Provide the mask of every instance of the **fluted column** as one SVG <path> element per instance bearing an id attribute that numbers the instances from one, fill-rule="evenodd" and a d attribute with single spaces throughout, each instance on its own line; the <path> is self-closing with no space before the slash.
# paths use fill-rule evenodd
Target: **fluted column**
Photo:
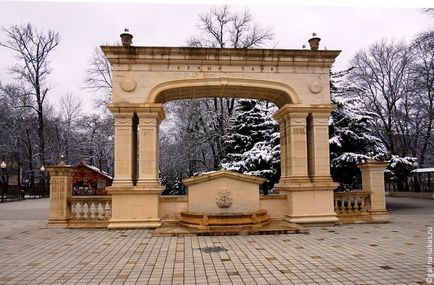
<path id="1" fill-rule="evenodd" d="M 113 186 L 119 185 L 132 186 L 135 175 L 134 171 L 135 167 L 135 160 L 134 156 L 135 150 L 133 135 L 133 112 L 120 112 L 115 109 L 111 109 L 114 117 L 115 125 L 114 169 L 114 177 Z"/>
<path id="2" fill-rule="evenodd" d="M 286 105 L 277 112 L 274 117 L 279 122 L 281 139 L 281 176 L 279 184 L 300 183 L 310 182 L 308 175 L 307 137 L 306 124 L 307 112 L 301 112 L 293 106 Z"/>
<path id="3" fill-rule="evenodd" d="M 319 112 L 314 112 L 309 114 L 307 122 L 308 124 L 308 151 L 309 163 L 308 172 L 309 176 L 313 182 L 332 182 L 330 174 L 329 144 L 328 122 L 330 114 L 330 108 L 325 108 Z"/>
<path id="4" fill-rule="evenodd" d="M 139 175 L 137 185 L 159 184 L 159 127 L 160 123 L 164 118 L 164 110 L 162 106 L 163 105 L 155 104 L 155 106 L 143 108 L 136 108 L 138 118 L 139 118 L 138 128 L 139 151 Z"/>

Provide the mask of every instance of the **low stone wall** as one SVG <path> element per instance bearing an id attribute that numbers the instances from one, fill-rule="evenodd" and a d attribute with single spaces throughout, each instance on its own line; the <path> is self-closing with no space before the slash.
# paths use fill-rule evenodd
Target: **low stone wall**
<path id="1" fill-rule="evenodd" d="M 187 195 L 183 196 L 180 196 L 160 195 L 159 200 L 159 216 L 162 220 L 171 221 L 175 220 L 179 220 L 179 213 L 182 211 L 187 211 L 188 209 L 188 197 Z"/>
<path id="2" fill-rule="evenodd" d="M 403 192 L 391 191 L 389 194 L 389 196 L 394 197 L 400 197 L 417 198 L 430 199 L 434 199 L 434 193 L 430 192 Z"/>
<path id="3" fill-rule="evenodd" d="M 163 220 L 170 221 L 179 220 L 179 216 L 178 216 L 181 211 L 188 211 L 188 196 L 177 196 L 161 195 L 159 199 L 160 202 L 159 207 L 159 217 Z M 283 219 L 284 215 L 287 210 L 287 199 L 286 195 L 275 194 L 266 196 L 260 195 L 260 209 L 267 209 L 269 214 L 272 219 Z"/>
<path id="4" fill-rule="evenodd" d="M 279 194 L 272 194 L 268 195 L 261 195 L 260 198 L 260 208 L 263 209 L 267 209 L 268 211 L 269 216 L 273 219 L 283 219 L 288 210 L 287 205 L 287 195 Z"/>

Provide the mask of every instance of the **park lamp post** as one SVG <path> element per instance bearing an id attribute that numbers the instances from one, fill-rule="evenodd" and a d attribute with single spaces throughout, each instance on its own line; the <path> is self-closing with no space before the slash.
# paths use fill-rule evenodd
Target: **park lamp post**
<path id="1" fill-rule="evenodd" d="M 7 187 L 8 182 L 6 170 L 6 164 L 4 159 L 0 165 L 1 171 L 1 191 L 2 189 L 1 197 L 1 202 L 4 202 L 4 198 Z"/>
<path id="2" fill-rule="evenodd" d="M 46 191 L 46 187 L 45 174 L 45 168 L 43 164 L 40 169 L 41 173 L 42 187 L 42 194 L 45 198 Z"/>

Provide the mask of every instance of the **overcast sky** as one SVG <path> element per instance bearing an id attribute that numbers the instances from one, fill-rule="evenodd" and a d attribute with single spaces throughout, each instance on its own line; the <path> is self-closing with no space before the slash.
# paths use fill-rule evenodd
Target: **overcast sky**
<path id="1" fill-rule="evenodd" d="M 134 36 L 133 43 L 137 46 L 175 46 L 184 45 L 189 37 L 197 33 L 198 14 L 207 12 L 212 5 L 199 5 L 191 1 L 180 4 L 169 3 L 163 4 L 137 3 L 124 4 L 116 3 L 94 3 L 78 2 L 74 3 L 56 2 L 0 2 L 0 26 L 2 27 L 29 22 L 41 29 L 52 29 L 59 32 L 62 41 L 51 57 L 52 73 L 48 79 L 54 87 L 50 95 L 50 102 L 57 105 L 57 99 L 69 91 L 80 97 L 86 104 L 87 110 L 91 110 L 93 94 L 81 89 L 83 79 L 88 60 L 97 45 L 119 42 L 119 35 L 126 26 Z M 316 4 L 303 7 L 298 0 L 296 6 L 283 1 L 275 2 L 270 1 L 257 1 L 253 4 L 232 6 L 236 11 L 248 7 L 259 24 L 273 29 L 275 36 L 273 44 L 276 48 L 289 49 L 300 49 L 315 31 L 322 40 L 320 48 L 343 50 L 335 65 L 337 70 L 347 67 L 349 59 L 359 50 L 383 38 L 401 40 L 409 40 L 416 34 L 425 30 L 434 28 L 434 18 L 422 13 L 419 5 L 407 8 L 380 5 L 378 1 L 364 7 L 344 7 L 340 5 L 332 7 L 321 7 Z M 0 47 L 0 81 L 9 83 L 12 79 L 6 68 L 14 63 L 13 53 L 5 48 Z M 5 40 L 5 34 L 0 32 L 0 41 Z M 235 3 L 245 3 L 240 0 Z"/>

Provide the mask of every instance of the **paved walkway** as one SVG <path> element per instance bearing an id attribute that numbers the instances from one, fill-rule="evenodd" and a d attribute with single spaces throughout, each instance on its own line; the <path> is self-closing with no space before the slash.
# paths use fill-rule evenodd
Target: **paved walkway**
<path id="1" fill-rule="evenodd" d="M 434 226 L 434 200 L 399 198 L 388 198 L 388 204 L 392 220 L 391 224 L 365 225 L 349 225 L 311 228 L 309 235 L 299 234 L 247 236 L 178 237 L 153 237 L 150 230 L 121 230 L 117 231 L 76 229 L 72 230 L 38 228 L 45 222 L 48 200 L 38 200 L 0 204 L 0 284 L 225 284 L 421 284 L 427 278 L 427 226 Z M 225 248 L 220 252 L 208 252 L 207 247 Z"/>

